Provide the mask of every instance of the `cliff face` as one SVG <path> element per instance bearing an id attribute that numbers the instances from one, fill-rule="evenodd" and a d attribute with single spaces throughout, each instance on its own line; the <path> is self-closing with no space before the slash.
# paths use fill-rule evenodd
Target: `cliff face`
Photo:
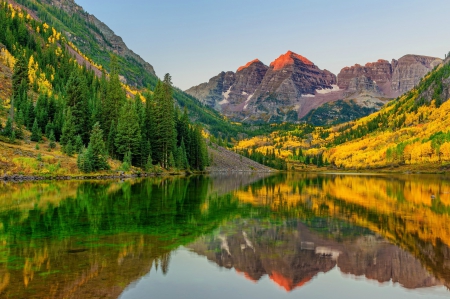
<path id="1" fill-rule="evenodd" d="M 417 85 L 422 77 L 430 71 L 436 66 L 443 62 L 441 59 L 433 57 L 413 55 L 406 55 L 397 60 L 392 60 L 393 71 L 391 87 L 393 91 L 395 91 L 401 94 L 410 90 L 416 85 Z"/>
<path id="2" fill-rule="evenodd" d="M 341 89 L 345 89 L 351 92 L 359 91 L 360 92 L 375 92 L 377 95 L 392 98 L 396 97 L 410 90 L 419 83 L 422 77 L 424 76 L 436 66 L 442 62 L 440 58 L 416 55 L 406 55 L 397 60 L 393 59 L 391 63 L 385 60 L 379 60 L 373 63 L 368 63 L 364 66 L 357 64 L 355 66 L 343 68 L 337 77 L 338 85 Z M 362 87 L 355 90 L 354 85 L 355 77 L 360 82 L 364 81 L 372 83 L 368 85 L 366 90 Z M 375 89 L 373 84 L 376 85 Z"/>
<path id="3" fill-rule="evenodd" d="M 203 103 L 220 111 L 225 107 L 232 105 L 235 106 L 243 106 L 246 101 L 251 98 L 257 88 L 261 83 L 267 71 L 268 67 L 257 59 L 256 59 L 241 67 L 235 72 L 223 72 L 216 76 L 210 79 L 208 83 L 204 83 L 186 90 L 187 93 L 197 98 Z"/>
<path id="4" fill-rule="evenodd" d="M 199 85 L 186 90 L 186 94 L 187 93 L 195 97 L 200 100 L 203 104 L 212 107 L 221 112 L 221 103 L 227 90 L 230 88 L 235 81 L 235 74 L 232 72 L 221 72 L 220 74 L 210 79 L 208 83 L 203 83 Z"/>
<path id="5" fill-rule="evenodd" d="M 391 81 L 392 77 L 392 66 L 388 61 L 384 60 L 379 60 L 373 63 L 368 63 L 364 66 L 357 64 L 355 66 L 343 68 L 337 77 L 338 85 L 341 89 L 349 89 L 352 79 L 357 78 L 365 77 L 372 81 L 374 81 L 378 84 L 383 84 Z"/>

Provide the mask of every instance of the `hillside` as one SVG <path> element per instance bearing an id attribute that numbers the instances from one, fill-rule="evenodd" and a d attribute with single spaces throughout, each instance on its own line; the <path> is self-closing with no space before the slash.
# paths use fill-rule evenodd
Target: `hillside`
<path id="1" fill-rule="evenodd" d="M 72 0 L 8 0 L 8 2 L 22 7 L 33 17 L 40 21 L 48 24 L 64 35 L 68 42 L 69 50 L 74 55 L 80 53 L 79 64 L 85 63 L 89 64 L 89 60 L 106 71 L 110 72 L 111 57 L 116 57 L 119 68 L 119 78 L 134 89 L 141 90 L 145 88 L 155 89 L 158 79 L 152 66 L 126 46 L 122 38 L 118 36 L 105 24 L 84 10 Z M 218 112 L 202 104 L 195 98 L 185 93 L 178 88 L 174 88 L 173 96 L 181 109 L 185 107 L 189 110 L 192 121 L 204 124 L 209 131 L 217 136 L 221 134 L 238 135 L 238 129 L 226 120 Z M 96 75 L 102 74 L 100 69 Z M 86 58 L 83 62 L 80 58 Z"/>
<path id="2" fill-rule="evenodd" d="M 241 151 L 245 149 L 262 153 L 273 151 L 279 156 L 290 162 L 292 166 L 306 165 L 311 164 L 346 169 L 358 169 L 397 168 L 404 171 L 411 170 L 429 169 L 431 171 L 445 170 L 449 168 L 450 162 L 450 133 L 449 129 L 450 121 L 450 66 L 448 59 L 424 77 L 416 87 L 394 100 L 379 111 L 361 119 L 328 128 L 318 127 L 311 132 L 305 132 L 304 128 L 300 126 L 293 130 L 285 131 L 275 131 L 268 137 L 257 137 L 241 141 L 236 145 L 236 149 Z"/>
<path id="3" fill-rule="evenodd" d="M 157 172 L 187 170 L 204 170 L 208 163 L 208 156 L 202 127 L 190 121 L 187 105 L 182 113 L 173 98 L 174 90 L 169 73 L 165 76 L 163 81 L 158 80 L 154 89 L 137 91 L 120 81 L 120 67 L 116 56 L 111 56 L 110 72 L 106 75 L 97 75 L 104 67 L 96 63 L 72 44 L 65 35 L 19 6 L 0 2 L 0 9 L 0 43 L 0 63 L 2 94 L 0 105 L 0 176 L 23 175 L 40 175 L 53 176 L 103 173 L 110 174 L 116 171 L 127 172 Z"/>

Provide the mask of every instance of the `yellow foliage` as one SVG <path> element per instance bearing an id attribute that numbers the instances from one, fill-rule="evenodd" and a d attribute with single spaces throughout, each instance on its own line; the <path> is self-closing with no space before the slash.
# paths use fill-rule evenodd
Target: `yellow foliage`
<path id="1" fill-rule="evenodd" d="M 4 48 L 0 50 L 0 58 L 1 62 L 10 68 L 13 69 L 15 65 L 16 61 L 16 60 L 6 48 Z"/>
<path id="2" fill-rule="evenodd" d="M 33 55 L 31 55 L 29 60 L 28 67 L 28 75 L 30 84 L 33 85 L 36 80 L 36 74 L 38 70 L 39 66 L 37 62 L 35 62 Z"/>

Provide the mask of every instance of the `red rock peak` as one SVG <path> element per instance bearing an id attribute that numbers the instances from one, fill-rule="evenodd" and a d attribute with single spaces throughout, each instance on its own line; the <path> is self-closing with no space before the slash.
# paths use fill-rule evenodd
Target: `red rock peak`
<path id="1" fill-rule="evenodd" d="M 254 63 L 259 62 L 261 61 L 259 59 L 255 59 L 249 62 L 245 65 L 238 68 L 237 71 L 237 72 L 241 71 L 246 68 L 247 68 Z"/>
<path id="2" fill-rule="evenodd" d="M 309 65 L 314 65 L 311 61 L 306 58 L 291 51 L 286 52 L 288 53 L 282 55 L 270 64 L 270 65 L 274 70 L 278 70 L 281 69 L 287 65 L 293 64 L 294 62 L 294 58 L 299 60 L 303 63 Z"/>

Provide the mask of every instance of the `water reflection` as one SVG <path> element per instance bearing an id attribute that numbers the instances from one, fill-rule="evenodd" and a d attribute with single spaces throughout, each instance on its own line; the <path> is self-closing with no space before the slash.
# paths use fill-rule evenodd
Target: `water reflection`
<path id="1" fill-rule="evenodd" d="M 157 271 L 164 275 L 180 267 L 171 257 L 181 245 L 213 262 L 220 268 L 234 269 L 244 279 L 256 282 L 262 291 L 266 277 L 285 291 L 301 290 L 303 286 L 314 284 L 319 273 L 332 273 L 332 269 L 337 269 L 351 280 L 356 276 L 382 283 L 390 282 L 399 283 L 404 289 L 424 289 L 450 285 L 450 233 L 447 225 L 450 212 L 450 182 L 447 177 L 431 176 L 367 176 L 284 174 L 268 177 L 262 175 L 202 176 L 187 178 L 164 178 L 119 182 L 106 181 L 92 182 L 67 182 L 7 184 L 0 186 L 0 298 L 117 298 L 131 284 L 147 274 Z M 167 275 L 164 287 L 175 288 L 182 283 Z M 157 297 L 163 290 L 155 286 L 150 290 Z M 209 275 L 202 278 L 204 287 L 213 278 Z M 225 295 L 217 291 L 214 296 L 225 299 Z M 254 284 L 249 282 L 239 288 L 249 288 Z"/>

